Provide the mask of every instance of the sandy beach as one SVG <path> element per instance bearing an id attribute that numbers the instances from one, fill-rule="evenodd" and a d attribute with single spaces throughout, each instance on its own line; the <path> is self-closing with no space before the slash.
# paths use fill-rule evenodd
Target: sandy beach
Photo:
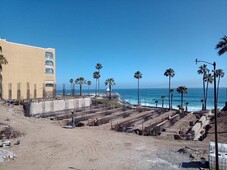
<path id="1" fill-rule="evenodd" d="M 21 142 L 19 146 L 12 146 L 9 150 L 13 151 L 17 156 L 17 158 L 4 163 L 0 165 L 0 169 L 5 170 L 23 169 L 24 170 L 46 170 L 81 169 L 86 169 L 90 170 L 95 169 L 114 169 L 112 170 L 126 169 L 185 169 L 181 167 L 182 163 L 189 163 L 190 161 L 189 153 L 184 154 L 177 152 L 179 149 L 187 147 L 197 150 L 197 153 L 203 153 L 205 156 L 209 148 L 209 141 L 204 142 L 194 141 L 179 141 L 170 139 L 166 139 L 162 137 L 154 137 L 140 136 L 130 133 L 122 133 L 110 130 L 110 123 L 96 127 L 80 127 L 73 129 L 66 129 L 62 128 L 60 123 L 46 119 L 31 118 L 23 116 L 22 108 L 17 106 L 6 107 L 0 104 L 0 118 L 1 122 L 7 123 L 21 132 L 25 133 L 25 135 L 19 138 Z M 198 158 L 199 160 L 202 155 L 198 154 Z M 189 167 L 186 169 L 193 169 L 193 167 Z"/>

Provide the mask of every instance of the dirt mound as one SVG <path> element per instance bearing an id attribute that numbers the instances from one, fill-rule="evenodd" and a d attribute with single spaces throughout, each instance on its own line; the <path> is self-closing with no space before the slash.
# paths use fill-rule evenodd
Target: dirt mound
<path id="1" fill-rule="evenodd" d="M 220 132 L 220 136 L 225 137 L 226 139 L 225 141 L 227 141 L 227 117 L 227 111 L 225 112 L 221 112 L 221 114 L 219 116 L 217 120 L 218 124 L 218 132 Z"/>
<path id="2" fill-rule="evenodd" d="M 222 112 L 218 114 L 217 119 L 217 126 L 218 138 L 218 142 L 222 143 L 226 143 L 227 139 L 227 112 Z M 211 127 L 208 133 L 208 136 L 207 136 L 209 140 L 214 141 L 214 134 L 215 128 L 214 119 L 213 119 L 210 125 L 211 125 Z"/>

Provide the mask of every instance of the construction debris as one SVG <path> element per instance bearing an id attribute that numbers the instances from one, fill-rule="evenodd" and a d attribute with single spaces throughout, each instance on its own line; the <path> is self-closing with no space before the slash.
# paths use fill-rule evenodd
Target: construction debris
<path id="1" fill-rule="evenodd" d="M 12 143 L 8 140 L 0 140 L 0 147 L 10 146 L 11 144 Z"/>
<path id="2" fill-rule="evenodd" d="M 208 166 L 208 162 L 204 156 L 208 154 L 207 153 L 205 150 L 194 149 L 186 146 L 184 148 L 180 148 L 177 152 L 178 153 L 186 155 L 190 158 L 190 162 L 185 162 L 181 163 L 181 167 L 186 168 L 190 167 L 188 166 L 190 165 L 194 167 L 195 168 L 201 169 L 202 168 L 207 168 Z"/>
<path id="3" fill-rule="evenodd" d="M 24 135 L 25 134 L 16 130 L 10 126 L 5 126 L 0 132 L 0 140 L 4 139 L 8 139 L 17 138 Z"/>
<path id="4" fill-rule="evenodd" d="M 98 126 L 99 125 L 98 122 L 98 118 L 95 118 L 95 119 L 89 122 L 88 125 L 89 126 Z"/>
<path id="5" fill-rule="evenodd" d="M 17 157 L 16 154 L 15 154 L 11 151 L 4 149 L 0 149 L 0 163 L 3 163 L 5 161 L 13 160 Z"/>

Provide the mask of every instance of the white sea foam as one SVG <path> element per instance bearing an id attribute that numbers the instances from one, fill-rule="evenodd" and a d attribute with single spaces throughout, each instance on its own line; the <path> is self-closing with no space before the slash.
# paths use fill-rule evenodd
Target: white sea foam
<path id="1" fill-rule="evenodd" d="M 200 105 L 190 106 L 189 104 L 188 109 L 188 111 L 197 111 L 201 110 L 201 106 Z M 141 105 L 145 106 L 156 107 L 156 104 L 155 103 L 141 102 Z M 131 100 L 133 99 L 128 100 L 130 99 L 125 99 L 125 101 L 130 103 L 132 104 L 136 104 L 139 102 L 136 100 Z M 213 108 L 212 106 L 208 106 L 207 108 L 208 110 L 212 110 Z M 168 104 L 164 104 L 164 108 L 168 108 L 169 107 Z M 173 109 L 178 109 L 177 105 L 173 105 Z M 161 107 L 161 103 L 159 102 L 157 106 L 160 107 Z"/>

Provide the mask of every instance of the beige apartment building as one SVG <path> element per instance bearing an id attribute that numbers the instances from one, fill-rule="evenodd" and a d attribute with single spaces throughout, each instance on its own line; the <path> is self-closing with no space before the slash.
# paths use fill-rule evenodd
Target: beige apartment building
<path id="1" fill-rule="evenodd" d="M 8 60 L 8 64 L 2 66 L 2 99 L 16 99 L 20 100 L 27 99 L 41 98 L 51 96 L 55 94 L 56 73 L 55 72 L 56 68 L 55 63 L 55 49 L 51 48 L 44 48 L 15 43 L 7 41 L 3 39 L 0 39 L 0 53 Z"/>

